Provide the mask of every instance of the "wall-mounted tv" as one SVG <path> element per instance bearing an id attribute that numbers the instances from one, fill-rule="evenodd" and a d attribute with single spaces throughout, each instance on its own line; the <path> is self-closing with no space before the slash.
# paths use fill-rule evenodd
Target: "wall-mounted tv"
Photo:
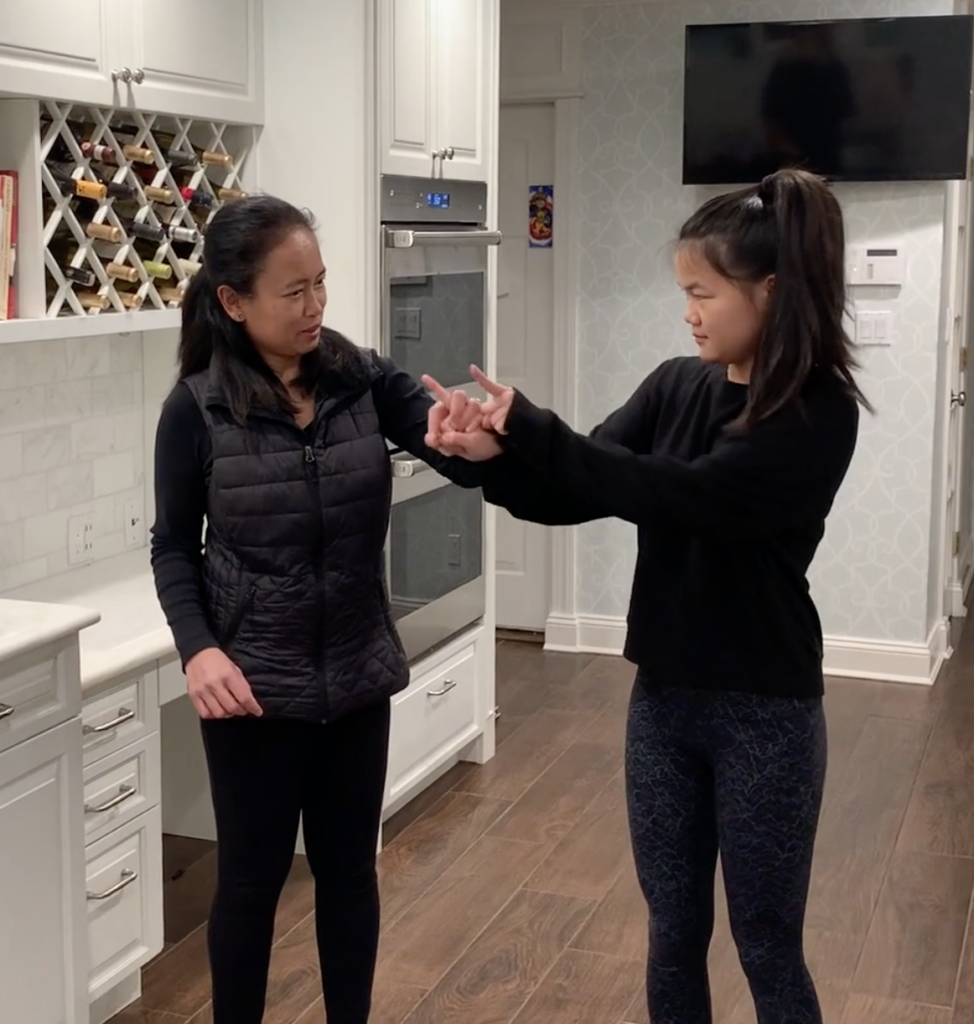
<path id="1" fill-rule="evenodd" d="M 733 184 L 753 182 L 784 166 L 800 166 L 836 181 L 950 180 L 966 178 L 971 101 L 974 17 L 954 16 L 688 26 L 686 36 L 683 178 L 685 184 Z"/>

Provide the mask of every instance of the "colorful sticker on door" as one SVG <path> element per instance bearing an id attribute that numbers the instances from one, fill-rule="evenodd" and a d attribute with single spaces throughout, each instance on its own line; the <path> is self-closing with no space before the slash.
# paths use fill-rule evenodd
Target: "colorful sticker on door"
<path id="1" fill-rule="evenodd" d="M 529 187 L 529 247 L 536 248 L 551 248 L 553 243 L 553 185 L 536 185 Z"/>

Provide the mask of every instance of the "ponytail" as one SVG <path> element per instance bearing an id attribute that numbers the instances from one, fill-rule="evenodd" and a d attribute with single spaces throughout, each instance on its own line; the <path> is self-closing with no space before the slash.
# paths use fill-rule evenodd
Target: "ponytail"
<path id="1" fill-rule="evenodd" d="M 205 370 L 209 367 L 214 351 L 213 335 L 224 330 L 223 321 L 227 319 L 204 266 L 191 280 L 182 302 L 181 332 L 178 350 L 179 379 L 183 380 Z"/>
<path id="2" fill-rule="evenodd" d="M 845 332 L 845 235 L 841 207 L 824 179 L 800 170 L 787 169 L 768 176 L 758 186 L 710 200 L 681 228 L 680 242 L 698 242 L 708 263 L 726 278 L 754 284 L 774 276 L 767 314 L 751 370 L 748 402 L 738 425 L 747 429 L 798 400 L 810 378 L 831 378 L 866 409 L 872 409 L 855 380 L 854 371 L 858 367 L 853 344 Z"/>

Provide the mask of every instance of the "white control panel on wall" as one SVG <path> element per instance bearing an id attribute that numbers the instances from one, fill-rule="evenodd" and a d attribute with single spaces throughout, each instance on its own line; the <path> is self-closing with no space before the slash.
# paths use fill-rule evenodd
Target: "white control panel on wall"
<path id="1" fill-rule="evenodd" d="M 904 245 L 895 241 L 847 247 L 847 272 L 848 284 L 855 287 L 868 286 L 902 286 L 905 282 L 905 260 Z"/>
<path id="2" fill-rule="evenodd" d="M 893 314 L 888 311 L 872 311 L 856 310 L 856 340 L 859 345 L 876 346 L 887 346 L 892 344 L 893 320 Z"/>

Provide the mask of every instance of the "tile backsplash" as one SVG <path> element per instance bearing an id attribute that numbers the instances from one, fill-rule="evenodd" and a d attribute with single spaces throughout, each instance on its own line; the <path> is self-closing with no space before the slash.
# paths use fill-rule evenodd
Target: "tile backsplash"
<path id="1" fill-rule="evenodd" d="M 92 522 L 92 548 L 86 560 L 96 561 L 119 554 L 126 549 L 125 510 L 134 502 L 142 521 L 134 532 L 144 544 L 144 493 L 143 360 L 142 335 L 99 337 L 0 346 L 0 593 L 69 569 L 69 519 L 84 516 Z"/>

